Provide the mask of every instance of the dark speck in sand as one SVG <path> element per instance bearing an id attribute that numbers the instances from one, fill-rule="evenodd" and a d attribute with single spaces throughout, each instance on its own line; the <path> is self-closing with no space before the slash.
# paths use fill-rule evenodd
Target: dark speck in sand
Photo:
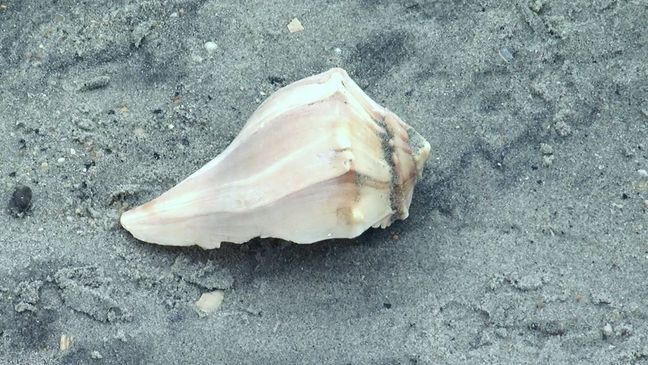
<path id="1" fill-rule="evenodd" d="M 21 217 L 25 214 L 31 209 L 32 203 L 32 191 L 30 187 L 22 185 L 16 187 L 9 202 L 9 208 L 12 213 L 17 217 Z"/>

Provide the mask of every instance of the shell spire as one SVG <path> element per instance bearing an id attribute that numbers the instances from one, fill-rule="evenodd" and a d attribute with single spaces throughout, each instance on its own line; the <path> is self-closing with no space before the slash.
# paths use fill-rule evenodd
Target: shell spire
<path id="1" fill-rule="evenodd" d="M 334 238 L 354 238 L 371 227 L 388 227 L 394 220 L 407 218 L 414 187 L 430 152 L 430 144 L 395 114 L 377 104 L 339 67 L 298 81 L 275 92 L 254 112 L 237 137 L 222 153 L 193 174 L 157 198 L 122 214 L 120 223 L 138 239 L 157 244 L 182 246 L 197 245 L 207 249 L 220 247 L 221 242 L 243 243 L 255 237 L 275 237 L 299 243 L 309 243 Z"/>

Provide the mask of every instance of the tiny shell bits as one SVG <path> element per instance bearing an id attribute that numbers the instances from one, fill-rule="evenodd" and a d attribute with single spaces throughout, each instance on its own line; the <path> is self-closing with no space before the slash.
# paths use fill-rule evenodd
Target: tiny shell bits
<path id="1" fill-rule="evenodd" d="M 342 69 L 335 69 L 297 81 L 277 91 L 258 107 L 235 139 L 220 155 L 158 198 L 122 214 L 120 223 L 139 240 L 164 245 L 184 246 L 197 245 L 208 249 L 220 247 L 221 242 L 243 243 L 255 237 L 274 237 L 298 243 L 308 243 L 335 238 L 354 238 L 371 227 L 386 227 L 396 220 L 407 218 L 414 187 L 430 152 L 430 144 L 395 114 L 374 102 Z"/>

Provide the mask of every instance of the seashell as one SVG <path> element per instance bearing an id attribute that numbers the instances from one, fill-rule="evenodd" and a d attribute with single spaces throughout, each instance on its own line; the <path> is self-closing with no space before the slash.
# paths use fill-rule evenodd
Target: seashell
<path id="1" fill-rule="evenodd" d="M 371 227 L 386 227 L 396 220 L 407 218 L 414 187 L 430 152 L 430 144 L 395 114 L 374 102 L 342 69 L 336 68 L 293 83 L 275 92 L 254 112 L 237 137 L 223 152 L 196 172 L 157 198 L 121 215 L 121 224 L 139 240 L 165 245 L 185 246 L 194 244 L 208 249 L 220 247 L 221 242 L 243 243 L 255 237 L 274 237 L 298 243 L 308 243 L 335 238 L 354 238 Z"/>

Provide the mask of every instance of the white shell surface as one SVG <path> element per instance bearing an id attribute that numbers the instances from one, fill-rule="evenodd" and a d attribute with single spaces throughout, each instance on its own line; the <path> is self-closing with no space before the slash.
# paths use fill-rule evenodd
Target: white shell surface
<path id="1" fill-rule="evenodd" d="M 300 80 L 283 88 L 272 95 L 255 111 L 234 141 L 217 157 L 180 183 L 159 197 L 122 215 L 121 224 L 139 240 L 166 245 L 198 245 L 204 248 L 217 248 L 223 242 L 242 243 L 256 237 L 275 237 L 299 243 L 310 243 L 326 239 L 355 237 L 371 227 L 386 227 L 395 220 L 407 218 L 415 184 L 429 155 L 430 145 L 421 136 L 394 114 L 371 100 L 342 69 L 338 68 Z"/>

